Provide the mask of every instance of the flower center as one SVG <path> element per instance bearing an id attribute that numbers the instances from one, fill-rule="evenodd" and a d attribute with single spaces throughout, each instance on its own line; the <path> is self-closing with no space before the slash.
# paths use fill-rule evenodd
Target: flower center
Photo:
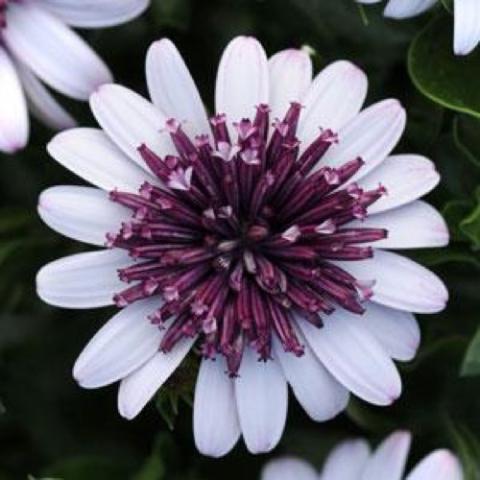
<path id="1" fill-rule="evenodd" d="M 271 357 L 272 335 L 276 335 L 285 350 L 299 356 L 304 353 L 295 325 L 295 317 L 299 315 L 318 327 L 322 327 L 322 317 L 340 307 L 361 315 L 364 311 L 363 302 L 371 296 L 371 283 L 362 283 L 339 266 L 334 261 L 360 261 L 373 255 L 372 247 L 361 245 L 385 238 L 388 232 L 383 229 L 348 227 L 349 222 L 366 217 L 368 207 L 386 192 L 382 186 L 366 192 L 350 180 L 363 166 L 362 158 L 354 159 L 337 168 L 319 165 L 320 160 L 338 137 L 330 130 L 321 131 L 315 141 L 302 151 L 296 133 L 301 111 L 300 103 L 292 103 L 284 119 L 270 126 L 268 105 L 259 105 L 254 121 L 244 119 L 234 125 L 237 139 L 232 140 L 225 115 L 218 115 L 211 120 L 212 136 L 200 135 L 193 142 L 174 119 L 168 120 L 167 127 L 178 154 L 160 158 L 144 144 L 137 149 L 153 174 L 161 180 L 162 188 L 145 182 L 137 194 L 116 191 L 110 192 L 112 200 L 134 211 L 133 219 L 123 224 L 119 232 L 107 236 L 109 246 L 128 250 L 136 262 L 119 271 L 120 279 L 133 285 L 115 296 L 116 305 L 122 307 L 149 296 L 159 295 L 159 309 L 149 317 L 152 322 L 161 326 L 169 321 L 160 349 L 167 353 L 185 336 L 202 336 L 202 354 L 212 358 L 219 354 L 226 356 L 230 376 L 237 375 L 245 346 L 250 345 L 264 361 Z"/>
<path id="2" fill-rule="evenodd" d="M 0 29 L 3 28 L 5 28 L 7 24 L 6 21 L 6 11 L 10 0 L 0 0 Z"/>

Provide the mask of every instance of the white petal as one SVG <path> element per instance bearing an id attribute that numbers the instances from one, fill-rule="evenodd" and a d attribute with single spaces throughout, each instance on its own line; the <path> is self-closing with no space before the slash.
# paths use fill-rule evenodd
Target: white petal
<path id="1" fill-rule="evenodd" d="M 74 366 L 73 373 L 75 379 L 83 388 L 98 388 L 108 385 L 124 378 L 138 368 L 155 355 L 158 350 L 163 334 L 158 325 L 153 325 L 147 316 L 161 306 L 161 300 L 157 297 L 136 302 L 122 310 L 113 317 L 97 332 L 84 349 L 78 358 Z"/>
<path id="2" fill-rule="evenodd" d="M 28 141 L 29 133 L 29 122 L 27 108 L 24 94 L 18 77 L 14 65 L 8 56 L 5 50 L 0 45 L 0 83 L 1 87 L 0 92 L 0 152 L 13 153 L 25 147 Z"/>
<path id="3" fill-rule="evenodd" d="M 329 455 L 322 471 L 321 480 L 359 480 L 370 453 L 370 449 L 367 443 L 362 440 L 354 440 L 344 442 L 337 446 Z"/>
<path id="4" fill-rule="evenodd" d="M 363 221 L 355 221 L 348 224 L 348 227 L 359 228 L 383 228 L 388 230 L 388 238 L 370 243 L 374 248 L 401 249 L 445 247 L 449 242 L 449 233 L 447 225 L 440 213 L 434 208 L 425 202 L 418 200 L 401 207 L 381 213 L 369 216 Z"/>
<path id="5" fill-rule="evenodd" d="M 235 397 L 234 381 L 229 377 L 226 363 L 223 357 L 219 355 L 215 361 L 203 359 L 200 368 L 196 385 L 194 403 L 193 419 L 195 443 L 200 453 L 216 458 L 226 455 L 236 444 L 240 436 L 240 430 Z"/>
<path id="6" fill-rule="evenodd" d="M 76 128 L 56 135 L 47 147 L 49 154 L 62 165 L 88 182 L 107 191 L 119 190 L 128 192 L 137 193 L 141 185 L 146 181 L 154 184 L 159 183 L 153 176 L 138 166 L 120 151 L 104 132 L 98 129 L 88 128 Z"/>
<path id="7" fill-rule="evenodd" d="M 436 313 L 444 309 L 448 300 L 448 292 L 444 284 L 436 275 L 417 263 L 405 257 L 386 251 L 376 250 L 373 258 L 361 261 L 347 262 L 335 262 L 358 279 L 368 281 L 374 280 L 376 282 L 373 288 L 373 301 L 396 309 L 420 313 Z"/>
<path id="8" fill-rule="evenodd" d="M 76 27 L 91 28 L 108 27 L 121 24 L 133 19 L 142 14 L 145 9 L 149 6 L 150 0 L 44 0 L 40 0 L 43 5 L 68 24 Z"/>
<path id="9" fill-rule="evenodd" d="M 91 96 L 90 103 L 92 111 L 101 127 L 118 147 L 144 169 L 149 170 L 137 150 L 142 144 L 146 144 L 149 148 L 162 157 L 167 154 L 174 153 L 172 143 L 166 130 L 166 117 L 156 107 L 141 96 L 131 90 L 119 85 L 103 85 Z"/>
<path id="10" fill-rule="evenodd" d="M 239 377 L 235 381 L 235 388 L 240 424 L 244 439 L 248 449 L 252 453 L 264 453 L 272 450 L 279 442 L 285 426 L 287 411 L 287 383 L 278 364 L 273 359 L 266 362 L 258 361 L 254 352 L 251 348 L 246 347 L 240 368 Z"/>
<path id="11" fill-rule="evenodd" d="M 31 113 L 47 126 L 55 130 L 61 130 L 74 127 L 76 123 L 75 119 L 62 107 L 48 90 L 35 76 L 28 68 L 17 62 L 17 69 L 28 100 Z"/>
<path id="12" fill-rule="evenodd" d="M 407 476 L 406 480 L 463 480 L 462 468 L 458 459 L 454 454 L 447 450 L 438 450 L 433 452 L 419 463 L 411 473 Z"/>
<path id="13" fill-rule="evenodd" d="M 92 308 L 112 305 L 114 294 L 123 291 L 127 285 L 119 279 L 117 273 L 118 269 L 132 264 L 132 260 L 125 251 L 114 249 L 77 254 L 65 257 L 48 264 L 41 269 L 37 276 L 37 293 L 42 300 L 52 305 L 68 308 Z"/>
<path id="14" fill-rule="evenodd" d="M 315 356 L 308 345 L 303 340 L 305 352 L 303 356 L 297 357 L 291 353 L 285 352 L 280 343 L 276 337 L 274 339 L 274 348 L 275 356 L 279 361 L 288 383 L 290 384 L 297 399 L 309 416 L 316 421 L 325 421 L 335 417 L 335 416 L 346 408 L 349 398 L 349 392 L 338 382 L 329 373 Z"/>
<path id="15" fill-rule="evenodd" d="M 56 186 L 43 191 L 39 198 L 38 212 L 43 221 L 54 230 L 73 239 L 99 246 L 104 246 L 106 242 L 106 233 L 115 233 L 119 231 L 122 223 L 132 215 L 128 209 L 111 201 L 106 193 L 95 188 L 74 186 Z"/>
<path id="16" fill-rule="evenodd" d="M 399 431 L 392 434 L 386 439 L 381 444 L 376 450 L 367 463 L 364 470 L 361 480 L 377 480 L 381 479 L 396 480 L 402 480 L 411 443 L 411 434 L 408 432 Z"/>
<path id="17" fill-rule="evenodd" d="M 303 320 L 299 320 L 299 324 L 303 331 L 306 339 L 321 362 L 337 380 L 353 393 L 367 402 L 377 405 L 389 405 L 401 395 L 401 380 L 395 365 L 376 339 L 362 325 L 362 318 L 337 309 L 333 314 L 325 318 L 323 328 L 318 328 Z"/>
<path id="18" fill-rule="evenodd" d="M 14 2 L 9 5 L 6 16 L 7 26 L 2 32 L 2 37 L 10 50 L 42 80 L 56 90 L 66 95 L 79 100 L 86 100 L 93 91 L 101 85 L 112 81 L 111 75 L 107 67 L 89 46 L 75 33 L 56 17 L 38 6 L 36 2 L 24 2 L 20 4 Z"/>
<path id="19" fill-rule="evenodd" d="M 220 62 L 217 76 L 215 96 L 216 112 L 227 114 L 229 125 L 244 118 L 253 118 L 256 112 L 256 107 L 260 104 L 269 102 L 269 86 L 268 63 L 266 55 L 260 43 L 252 37 L 237 37 L 226 47 Z"/>
<path id="20" fill-rule="evenodd" d="M 388 194 L 383 196 L 368 209 L 369 213 L 377 213 L 392 209 L 410 202 L 419 198 L 431 191 L 440 182 L 440 176 L 436 170 L 435 165 L 431 161 L 424 157 L 417 155 L 393 155 L 384 160 L 381 164 L 366 176 L 360 180 L 359 185 L 366 190 L 376 189 L 381 183 L 386 189 Z"/>
<path id="21" fill-rule="evenodd" d="M 182 57 L 173 43 L 167 39 L 163 39 L 152 44 L 148 51 L 146 61 L 146 72 L 148 88 L 153 103 L 166 115 L 179 121 L 188 134 L 192 136 L 210 133 L 210 127 L 202 100 L 192 77 Z"/>
<path id="22" fill-rule="evenodd" d="M 424 12 L 433 6 L 438 0 L 408 0 L 408 3 L 404 0 L 389 0 L 389 1 L 385 9 L 384 14 L 387 17 L 397 19 L 403 19 L 415 16 L 420 14 Z"/>
<path id="23" fill-rule="evenodd" d="M 408 312 L 405 312 L 380 305 L 373 302 L 369 302 L 366 306 L 366 312 L 361 316 L 360 321 L 363 327 L 367 329 L 373 337 L 377 339 L 389 356 L 396 360 L 405 361 L 409 361 L 413 359 L 419 347 L 421 334 L 418 323 L 414 315 Z"/>
<path id="24" fill-rule="evenodd" d="M 289 49 L 277 53 L 269 59 L 269 75 L 270 79 L 269 88 L 271 115 L 272 119 L 283 119 L 289 107 L 291 102 L 299 101 L 307 90 L 312 80 L 312 63 L 310 57 L 307 52 L 295 49 Z"/>
<path id="25" fill-rule="evenodd" d="M 318 480 L 318 476 L 314 468 L 306 462 L 302 460 L 294 458 L 285 457 L 283 458 L 276 459 L 267 463 L 262 471 L 261 480 Z"/>
<path id="26" fill-rule="evenodd" d="M 338 167 L 351 160 L 360 156 L 365 163 L 358 173 L 351 180 L 357 181 L 379 165 L 391 152 L 396 145 L 404 130 L 406 121 L 405 111 L 399 102 L 395 100 L 384 100 L 373 105 L 364 110 L 339 131 L 339 143 L 332 145 L 316 168 L 327 165 L 334 167 Z"/>
<path id="27" fill-rule="evenodd" d="M 299 125 L 298 136 L 305 149 L 319 134 L 320 128 L 331 129 L 336 132 L 357 115 L 362 107 L 367 93 L 368 81 L 363 71 L 349 61 L 337 61 L 328 66 L 318 74 L 302 101 L 306 109 L 302 112 Z"/>
<path id="28" fill-rule="evenodd" d="M 174 372 L 181 363 L 190 350 L 196 338 L 184 338 L 167 354 L 159 352 L 138 369 L 122 380 L 119 388 L 118 397 L 118 405 L 119 413 L 125 418 L 129 420 L 135 418 L 155 394 Z M 159 332 L 163 335 L 166 330 Z"/>
<path id="29" fill-rule="evenodd" d="M 454 50 L 456 55 L 467 55 L 477 46 L 480 40 L 480 5 L 478 0 L 454 0 Z"/>

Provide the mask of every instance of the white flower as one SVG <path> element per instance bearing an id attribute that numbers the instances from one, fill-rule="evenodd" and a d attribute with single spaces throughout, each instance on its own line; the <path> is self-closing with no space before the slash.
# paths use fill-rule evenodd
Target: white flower
<path id="1" fill-rule="evenodd" d="M 454 52 L 458 55 L 466 55 L 472 52 L 480 41 L 480 2 L 477 0 L 454 0 Z M 437 0 L 388 0 L 384 13 L 386 17 L 397 19 L 403 19 L 415 16 L 424 12 L 437 3 Z M 377 3 L 383 0 L 356 0 L 360 3 L 367 4 Z"/>
<path id="2" fill-rule="evenodd" d="M 150 0 L 0 0 L 0 152 L 12 153 L 27 145 L 29 135 L 28 102 L 31 112 L 49 127 L 59 130 L 75 126 L 75 121 L 48 91 L 44 84 L 65 95 L 78 100 L 87 100 L 92 92 L 100 85 L 112 81 L 112 76 L 106 65 L 84 41 L 66 25 L 84 28 L 93 28 L 113 26 L 127 21 L 142 13 L 148 5 Z"/>
<path id="3" fill-rule="evenodd" d="M 282 458 L 269 462 L 265 467 L 262 473 L 261 480 L 403 480 L 463 480 L 462 468 L 459 461 L 453 453 L 447 450 L 436 450 L 423 459 L 408 475 L 404 477 L 406 464 L 411 442 L 411 436 L 409 432 L 397 431 L 384 440 L 372 454 L 368 443 L 363 440 L 354 440 L 341 443 L 328 455 L 320 476 L 311 465 L 302 460 L 294 458 Z"/>
<path id="4" fill-rule="evenodd" d="M 96 388 L 120 381 L 118 408 L 128 420 L 136 416 L 179 365 L 197 340 L 204 356 L 196 385 L 194 412 L 194 435 L 200 452 L 213 456 L 225 455 L 242 435 L 251 453 L 270 451 L 280 441 L 287 415 L 287 382 L 308 415 L 318 422 L 333 418 L 346 407 L 350 392 L 374 405 L 389 405 L 401 394 L 401 380 L 393 360 L 412 360 L 421 339 L 418 324 L 411 312 L 434 313 L 444 309 L 449 294 L 441 281 L 423 266 L 388 250 L 446 246 L 448 230 L 438 211 L 418 199 L 435 187 L 440 178 L 431 161 L 417 155 L 390 155 L 405 128 L 405 111 L 397 100 L 384 100 L 361 111 L 367 91 L 367 76 L 350 62 L 340 61 L 327 66 L 313 81 L 310 57 L 300 50 L 285 50 L 268 59 L 261 45 L 253 38 L 240 37 L 232 41 L 221 58 L 216 85 L 216 113 L 210 124 L 201 98 L 181 55 L 168 39 L 153 43 L 147 55 L 147 81 L 153 104 L 120 85 L 104 85 L 91 96 L 91 108 L 102 129 L 74 129 L 57 135 L 47 148 L 55 159 L 96 187 L 54 186 L 41 194 L 38 212 L 48 225 L 68 237 L 102 247 L 107 233 L 110 248 L 67 257 L 46 266 L 37 274 L 38 295 L 50 304 L 70 308 L 90 308 L 116 304 L 124 308 L 95 335 L 75 364 L 74 376 L 84 388 Z"/>

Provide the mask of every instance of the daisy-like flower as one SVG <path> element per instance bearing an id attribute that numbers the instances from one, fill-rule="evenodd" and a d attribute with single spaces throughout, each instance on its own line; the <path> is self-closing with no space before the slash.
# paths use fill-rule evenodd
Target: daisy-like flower
<path id="1" fill-rule="evenodd" d="M 100 85 L 112 81 L 111 73 L 105 64 L 85 42 L 66 25 L 84 28 L 107 27 L 123 23 L 141 14 L 149 4 L 148 0 L 0 0 L 0 152 L 13 153 L 26 146 L 29 136 L 29 123 L 27 102 L 33 115 L 53 129 L 60 130 L 75 126 L 75 120 L 53 97 L 46 86 L 76 100 L 87 100 L 92 92 Z"/>
<path id="2" fill-rule="evenodd" d="M 397 100 L 385 100 L 360 111 L 368 89 L 363 71 L 345 60 L 330 64 L 313 81 L 310 56 L 299 50 L 281 51 L 268 60 L 262 46 L 253 38 L 240 37 L 232 41 L 221 58 L 216 85 L 216 114 L 210 121 L 187 67 L 173 44 L 165 39 L 153 44 L 147 55 L 147 80 L 152 103 L 120 85 L 104 85 L 91 96 L 91 108 L 102 129 L 74 129 L 57 135 L 47 148 L 56 160 L 91 183 L 96 188 L 63 186 L 47 189 L 39 199 L 39 212 L 44 221 L 58 232 L 81 241 L 109 248 L 60 259 L 44 267 L 38 274 L 38 293 L 47 303 L 68 308 L 91 308 L 115 304 L 123 309 L 97 333 L 75 363 L 74 377 L 84 388 L 98 388 L 121 380 L 117 407 L 128 420 L 136 416 L 196 344 L 202 357 L 194 400 L 194 434 L 199 451 L 212 456 L 225 455 L 242 435 L 250 452 L 270 451 L 280 440 L 287 416 L 287 383 L 310 417 L 320 422 L 332 418 L 346 407 L 350 391 L 371 404 L 390 405 L 401 393 L 401 380 L 392 359 L 407 361 L 415 355 L 421 333 L 412 312 L 431 313 L 444 309 L 448 294 L 442 282 L 422 266 L 387 249 L 443 246 L 449 241 L 445 223 L 434 208 L 417 199 L 432 189 L 440 179 L 431 161 L 416 155 L 389 156 L 405 129 L 405 111 Z"/>
<path id="3" fill-rule="evenodd" d="M 262 473 L 261 480 L 403 480 L 463 480 L 462 468 L 459 461 L 453 453 L 447 450 L 436 450 L 426 457 L 404 478 L 404 474 L 411 442 L 411 436 L 409 432 L 397 431 L 384 440 L 372 454 L 368 443 L 363 440 L 354 440 L 341 443 L 330 453 L 320 474 L 309 464 L 302 460 L 294 458 L 283 458 L 271 461 L 265 467 Z"/>
<path id="4" fill-rule="evenodd" d="M 453 0 L 454 8 L 454 51 L 456 55 L 466 55 L 472 52 L 476 48 L 480 41 L 480 2 L 477 0 Z M 439 0 L 388 0 L 387 4 L 384 11 L 384 16 L 395 19 L 403 19 L 413 17 L 426 11 L 436 4 Z M 372 4 L 381 2 L 383 0 L 356 0 L 360 3 L 367 4 Z"/>

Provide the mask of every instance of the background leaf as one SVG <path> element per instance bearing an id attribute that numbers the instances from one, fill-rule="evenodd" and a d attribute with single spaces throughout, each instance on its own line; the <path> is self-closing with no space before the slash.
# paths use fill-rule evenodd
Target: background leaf
<path id="1" fill-rule="evenodd" d="M 422 333 L 422 346 L 415 361 L 400 366 L 405 393 L 392 408 L 377 408 L 353 398 L 347 411 L 333 421 L 318 425 L 309 419 L 291 395 L 287 427 L 281 443 L 272 455 L 290 454 L 303 457 L 320 467 L 330 449 L 341 439 L 364 436 L 375 446 L 392 429 L 407 428 L 415 432 L 411 464 L 434 448 L 455 448 L 461 453 L 469 479 L 476 474 L 480 428 L 480 379 L 477 355 L 480 302 L 479 202 L 480 172 L 480 89 L 480 49 L 464 59 L 452 56 L 453 18 L 441 5 L 420 17 L 403 21 L 392 21 L 383 16 L 384 3 L 360 7 L 352 0 L 152 0 L 152 7 L 138 20 L 116 28 L 81 33 L 110 66 L 118 82 L 146 95 L 144 63 L 147 46 L 162 37 L 170 37 L 181 50 L 208 108 L 212 112 L 217 62 L 227 42 L 237 34 L 257 35 L 269 54 L 281 49 L 308 46 L 317 72 L 331 61 L 347 58 L 360 66 L 369 76 L 367 105 L 387 97 L 400 98 L 408 113 L 408 127 L 395 152 L 419 153 L 432 159 L 442 176 L 442 183 L 427 199 L 446 215 L 453 241 L 448 248 L 405 253 L 433 269 L 447 283 L 451 297 L 447 310 L 436 316 L 419 316 Z M 191 403 L 199 357 L 193 353 L 157 396 L 132 423 L 122 419 L 116 411 L 117 387 L 91 391 L 80 389 L 70 376 L 73 362 L 88 340 L 112 314 L 114 310 L 72 311 L 49 307 L 36 298 L 34 277 L 41 266 L 56 258 L 88 249 L 51 231 L 35 215 L 38 194 L 51 185 L 84 183 L 48 157 L 45 148 L 53 133 L 34 121 L 29 147 L 15 156 L 0 155 L 0 396 L 5 410 L 0 417 L 0 480 L 27 479 L 30 473 L 37 478 L 124 480 L 204 480 L 257 478 L 266 458 L 250 455 L 241 442 L 227 458 L 214 460 L 200 456 L 193 443 Z M 62 99 L 84 127 L 95 124 L 87 105 Z"/>
<path id="2" fill-rule="evenodd" d="M 453 55 L 453 21 L 451 16 L 445 14 L 433 19 L 421 33 L 413 40 L 408 57 L 408 67 L 412 80 L 420 91 L 430 99 L 447 108 L 472 115 L 480 118 L 480 90 L 475 86 L 480 74 L 480 50 L 464 57 Z"/>

